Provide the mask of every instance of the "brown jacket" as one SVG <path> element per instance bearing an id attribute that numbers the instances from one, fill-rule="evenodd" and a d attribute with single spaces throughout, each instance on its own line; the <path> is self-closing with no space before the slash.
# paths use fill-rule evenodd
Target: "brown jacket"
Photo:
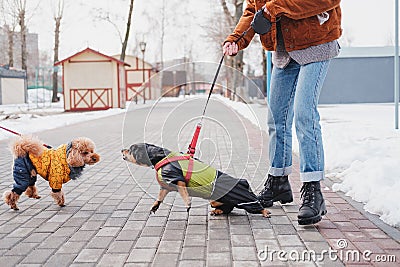
<path id="1" fill-rule="evenodd" d="M 275 22 L 280 19 L 281 26 L 285 47 L 288 52 L 298 50 L 332 41 L 338 39 L 341 35 L 342 31 L 341 26 L 341 17 L 340 0 L 247 0 L 247 6 L 236 27 L 233 33 L 227 37 L 226 42 L 234 42 L 245 30 L 249 29 L 247 33 L 238 43 L 239 49 L 241 50 L 247 47 L 253 38 L 255 33 L 252 28 L 248 29 L 256 11 L 261 9 L 265 4 L 271 15 L 269 16 L 264 11 L 264 16 L 268 18 L 271 22 Z M 277 44 L 276 23 L 272 23 L 271 31 L 259 37 L 265 50 L 275 51 Z M 321 25 L 320 24 L 317 15 L 326 11 L 330 14 L 330 19 Z"/>

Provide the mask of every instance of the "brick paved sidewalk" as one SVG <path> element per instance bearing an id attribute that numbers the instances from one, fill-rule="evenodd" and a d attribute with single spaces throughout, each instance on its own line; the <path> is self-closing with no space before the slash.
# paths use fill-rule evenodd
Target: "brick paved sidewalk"
<path id="1" fill-rule="evenodd" d="M 169 194 L 157 213 L 150 216 L 149 210 L 159 189 L 152 170 L 124 164 L 120 154 L 122 133 L 124 146 L 145 140 L 170 147 L 185 150 L 197 121 L 191 121 L 186 128 L 180 129 L 185 122 L 196 116 L 203 104 L 193 101 L 191 110 L 185 103 L 162 103 L 151 113 L 146 109 L 137 109 L 128 113 L 123 125 L 123 114 L 69 126 L 65 128 L 42 132 L 38 135 L 49 144 L 57 145 L 77 136 L 90 136 L 96 143 L 103 160 L 97 166 L 87 167 L 82 178 L 64 185 L 67 207 L 61 208 L 52 203 L 47 183 L 41 178 L 38 183 L 39 193 L 43 196 L 39 201 L 21 197 L 19 212 L 11 211 L 4 203 L 0 204 L 0 266 L 191 266 L 307 266 L 380 265 L 375 262 L 329 259 L 327 254 L 322 261 L 279 261 L 277 252 L 281 250 L 288 253 L 280 257 L 292 258 L 304 252 L 315 251 L 317 257 L 321 257 L 322 250 L 337 249 L 339 238 L 347 241 L 347 247 L 338 252 L 371 250 L 374 254 L 368 255 L 372 260 L 378 255 L 396 255 L 396 263 L 382 263 L 382 266 L 398 266 L 400 261 L 400 250 L 398 230 L 385 225 L 373 216 L 359 210 L 359 206 L 341 194 L 330 191 L 330 181 L 326 181 L 324 194 L 328 207 L 328 215 L 316 226 L 301 227 L 296 223 L 299 200 L 299 173 L 294 173 L 290 178 L 296 201 L 290 205 L 277 205 L 271 208 L 272 217 L 267 219 L 235 209 L 230 216 L 211 217 L 208 213 L 210 209 L 204 199 L 193 199 L 193 207 L 188 215 L 182 205 L 182 200 L 174 193 Z M 202 132 L 201 159 L 233 175 L 249 178 L 254 190 L 259 191 L 267 172 L 266 155 L 266 137 L 260 135 L 259 131 L 228 108 L 214 103 L 209 106 L 208 114 L 213 114 L 214 120 L 205 121 Z M 0 192 L 11 187 L 12 182 L 10 166 L 13 160 L 4 141 L 0 143 Z M 180 112 L 169 113 L 179 106 Z"/>

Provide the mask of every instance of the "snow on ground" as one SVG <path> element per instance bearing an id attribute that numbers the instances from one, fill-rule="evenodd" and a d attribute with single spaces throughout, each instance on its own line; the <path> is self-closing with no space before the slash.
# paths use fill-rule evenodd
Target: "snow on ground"
<path id="1" fill-rule="evenodd" d="M 332 186 L 334 191 L 343 191 L 354 200 L 364 203 L 364 209 L 371 213 L 379 215 L 382 220 L 390 225 L 400 227 L 400 203 L 398 195 L 400 191 L 400 130 L 394 130 L 394 104 L 347 104 L 345 105 L 319 105 L 324 144 L 326 176 L 337 182 Z M 266 125 L 267 105 L 250 104 L 251 110 L 243 103 L 232 102 L 226 99 L 220 99 L 266 131 Z M 298 145 L 294 132 L 293 139 L 293 152 L 299 154 Z"/>
<path id="2" fill-rule="evenodd" d="M 60 102 L 56 103 L 51 103 L 51 91 L 43 89 L 38 89 L 36 90 L 28 90 L 28 104 L 8 105 L 0 105 L 0 126 L 7 128 L 22 134 L 30 134 L 45 130 L 53 129 L 85 121 L 92 120 L 125 112 L 127 109 L 118 109 L 118 108 L 101 111 L 79 112 L 64 112 L 62 95 L 60 95 Z M 2 140 L 15 137 L 16 136 L 4 130 L 0 129 L 0 140 Z M 133 108 L 142 108 L 149 107 L 154 104 L 154 100 L 148 101 L 144 104 L 140 103 Z M 160 101 L 180 101 L 184 98 L 165 98 Z M 127 102 L 126 105 L 128 107 L 131 102 Z"/>
<path id="3" fill-rule="evenodd" d="M 51 103 L 51 92 L 47 90 L 40 89 L 36 90 L 28 90 L 28 104 L 8 105 L 0 105 L 0 126 L 7 128 L 22 134 L 29 134 L 45 130 L 57 128 L 84 121 L 95 119 L 120 113 L 125 111 L 122 109 L 112 109 L 103 111 L 83 112 L 78 113 L 68 112 L 64 112 L 62 97 L 60 102 L 56 103 Z M 11 138 L 16 136 L 4 130 L 0 130 L 0 140 Z"/>

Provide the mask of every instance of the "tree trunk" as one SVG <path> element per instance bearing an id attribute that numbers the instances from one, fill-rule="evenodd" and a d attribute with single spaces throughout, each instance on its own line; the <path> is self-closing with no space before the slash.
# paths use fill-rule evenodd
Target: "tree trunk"
<path id="1" fill-rule="evenodd" d="M 226 0 L 220 0 L 222 8 L 223 8 L 224 13 L 229 25 L 234 25 L 234 19 L 230 13 L 230 12 L 227 6 Z"/>
<path id="2" fill-rule="evenodd" d="M 161 29 L 161 34 L 160 55 L 160 60 L 161 66 L 160 64 L 160 69 L 163 70 L 164 66 L 164 47 L 165 29 L 165 16 L 166 18 L 165 11 L 166 13 L 165 6 L 165 0 L 163 0 L 162 12 Z M 163 73 L 160 74 L 163 75 Z"/>
<path id="3" fill-rule="evenodd" d="M 238 53 L 234 58 L 234 67 L 237 71 L 242 72 L 243 72 L 243 65 L 244 67 L 243 60 L 243 50 L 242 50 L 238 52 Z M 235 7 L 235 23 L 236 25 L 239 21 L 243 13 L 243 1 L 240 1 L 240 0 L 236 2 Z M 236 94 L 236 90 L 238 86 L 242 86 L 242 82 L 239 81 L 237 74 L 235 70 L 234 79 L 234 93 L 233 100 L 235 101 Z"/>
<path id="4" fill-rule="evenodd" d="M 236 5 L 235 14 L 235 23 L 236 25 L 239 21 L 243 13 L 243 1 L 237 1 Z M 235 67 L 238 71 L 243 72 L 243 50 L 241 50 L 237 55 L 235 58 Z"/>
<path id="5" fill-rule="evenodd" d="M 14 31 L 8 26 L 6 26 L 6 29 L 8 37 L 8 63 L 9 67 L 13 67 L 14 65 L 14 54 L 13 50 L 14 42 Z"/>
<path id="6" fill-rule="evenodd" d="M 26 34 L 25 15 L 25 9 L 21 9 L 19 13 L 19 23 L 21 30 L 21 66 L 23 70 L 27 71 L 27 55 L 26 38 Z"/>
<path id="7" fill-rule="evenodd" d="M 60 28 L 62 16 L 59 16 L 55 18 L 55 33 L 54 52 L 54 64 L 59 61 L 59 42 Z M 58 102 L 59 100 L 58 95 L 57 97 L 58 91 L 58 71 L 57 67 L 53 67 L 52 84 L 52 102 Z"/>
<path id="8" fill-rule="evenodd" d="M 129 38 L 130 29 L 132 16 L 134 0 L 130 0 L 129 14 L 128 15 L 127 22 L 127 26 L 125 34 L 125 37 L 122 45 L 122 49 L 121 53 L 120 60 L 123 61 L 125 60 L 125 56 L 128 42 Z"/>

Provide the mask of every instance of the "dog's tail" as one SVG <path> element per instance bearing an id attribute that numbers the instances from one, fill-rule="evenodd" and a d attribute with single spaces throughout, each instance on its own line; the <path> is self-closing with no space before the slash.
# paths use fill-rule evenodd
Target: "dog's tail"
<path id="1" fill-rule="evenodd" d="M 25 157 L 28 153 L 34 156 L 34 157 L 38 157 L 42 155 L 44 147 L 43 146 L 43 142 L 36 137 L 32 136 L 21 136 L 13 141 L 10 145 L 11 152 L 12 152 L 15 158 L 21 157 Z"/>

